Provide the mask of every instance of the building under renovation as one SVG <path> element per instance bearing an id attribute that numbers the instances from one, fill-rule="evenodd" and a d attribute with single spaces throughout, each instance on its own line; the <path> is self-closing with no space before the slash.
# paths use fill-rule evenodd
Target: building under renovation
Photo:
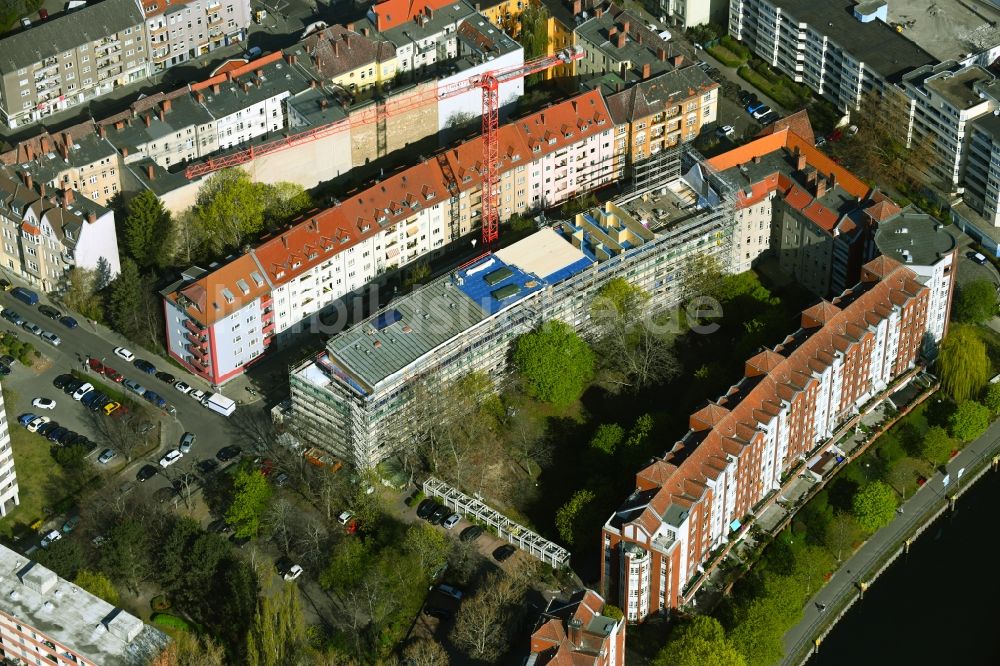
<path id="1" fill-rule="evenodd" d="M 506 376 L 509 347 L 517 337 L 554 318 L 568 323 L 587 335 L 593 297 L 610 279 L 623 278 L 650 293 L 650 307 L 661 309 L 675 305 L 686 296 L 685 273 L 692 257 L 709 254 L 729 269 L 735 201 L 731 188 L 693 153 L 676 151 L 679 176 L 660 189 L 639 191 L 543 229 L 505 248 L 487 254 L 395 301 L 368 319 L 329 339 L 324 351 L 290 370 L 293 421 L 312 442 L 362 467 L 373 466 L 413 439 L 407 415 L 417 386 L 429 382 L 445 382 L 474 371 L 486 372 L 498 383 Z"/>

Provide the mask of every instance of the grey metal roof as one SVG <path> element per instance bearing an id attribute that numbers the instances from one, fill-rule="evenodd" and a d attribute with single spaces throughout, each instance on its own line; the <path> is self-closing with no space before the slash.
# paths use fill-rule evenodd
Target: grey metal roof
<path id="1" fill-rule="evenodd" d="M 29 29 L 12 34 L 0 41 L 0 73 L 5 73 L 32 65 L 37 62 L 73 49 L 83 44 L 95 41 L 143 23 L 143 15 L 136 0 L 103 0 L 103 1 L 32 25 Z M 145 40 L 141 28 L 136 38 Z"/>
<path id="2" fill-rule="evenodd" d="M 122 129 L 117 129 L 114 124 L 106 125 L 107 136 L 109 141 L 118 148 L 127 147 L 133 149 L 165 137 L 172 137 L 178 132 L 194 126 L 213 122 L 213 116 L 205 107 L 197 103 L 189 93 L 171 99 L 171 109 L 162 115 L 164 120 L 160 120 L 157 107 L 139 113 L 136 117 L 125 119 Z M 145 119 L 148 115 L 150 123 L 147 128 Z"/>
<path id="3" fill-rule="evenodd" d="M 473 300 L 452 284 L 449 276 L 434 281 L 417 291 L 393 301 L 386 309 L 364 323 L 353 327 L 328 341 L 327 348 L 331 360 L 370 388 L 407 366 L 445 342 L 485 319 L 485 313 Z M 379 330 L 375 328 L 380 315 L 397 311 L 401 316 L 399 320 Z"/>
<path id="4" fill-rule="evenodd" d="M 933 264 L 956 248 L 961 231 L 953 226 L 944 226 L 927 214 L 915 210 L 907 209 L 890 220 L 880 223 L 874 239 L 880 253 L 903 263 L 928 266 Z"/>

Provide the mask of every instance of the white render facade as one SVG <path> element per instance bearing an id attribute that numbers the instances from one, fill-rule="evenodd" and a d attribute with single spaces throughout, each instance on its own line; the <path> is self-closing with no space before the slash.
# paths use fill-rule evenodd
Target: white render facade
<path id="1" fill-rule="evenodd" d="M 19 505 L 19 490 L 15 468 L 9 432 L 9 424 L 2 393 L 0 393 L 0 517 L 5 516 L 11 508 Z"/>
<path id="2" fill-rule="evenodd" d="M 144 6 L 152 72 L 160 71 L 198 57 L 228 44 L 241 41 L 251 22 L 250 0 L 193 0 L 189 2 L 160 4 L 163 0 L 157 0 Z"/>

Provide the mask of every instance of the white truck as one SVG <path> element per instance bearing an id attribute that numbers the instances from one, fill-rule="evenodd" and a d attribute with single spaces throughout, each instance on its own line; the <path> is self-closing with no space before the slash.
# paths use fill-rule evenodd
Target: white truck
<path id="1" fill-rule="evenodd" d="M 224 416 L 228 417 L 232 415 L 236 408 L 236 402 L 218 393 L 211 393 L 202 400 L 202 404 L 209 409 Z"/>

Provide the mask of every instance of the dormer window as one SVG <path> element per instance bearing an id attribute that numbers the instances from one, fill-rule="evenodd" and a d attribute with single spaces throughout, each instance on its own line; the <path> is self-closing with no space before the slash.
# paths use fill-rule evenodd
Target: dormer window
<path id="1" fill-rule="evenodd" d="M 244 295 L 248 295 L 250 291 L 249 286 L 245 280 L 239 279 L 236 284 L 241 291 Z"/>
<path id="2" fill-rule="evenodd" d="M 310 260 L 314 260 L 318 257 L 318 253 L 314 252 L 312 252 L 308 254 L 308 259 Z"/>
<path id="3" fill-rule="evenodd" d="M 222 289 L 222 293 L 228 304 L 234 304 L 235 298 L 232 292 L 228 288 Z"/>
<path id="4" fill-rule="evenodd" d="M 284 270 L 280 270 L 275 273 L 275 279 L 281 279 L 285 276 L 285 272 Z"/>
<path id="5" fill-rule="evenodd" d="M 251 278 L 255 283 L 259 287 L 263 286 L 264 282 L 260 274 L 256 272 L 251 272 Z"/>
<path id="6" fill-rule="evenodd" d="M 302 265 L 301 261 L 295 260 L 291 265 L 292 270 L 297 269 Z"/>

